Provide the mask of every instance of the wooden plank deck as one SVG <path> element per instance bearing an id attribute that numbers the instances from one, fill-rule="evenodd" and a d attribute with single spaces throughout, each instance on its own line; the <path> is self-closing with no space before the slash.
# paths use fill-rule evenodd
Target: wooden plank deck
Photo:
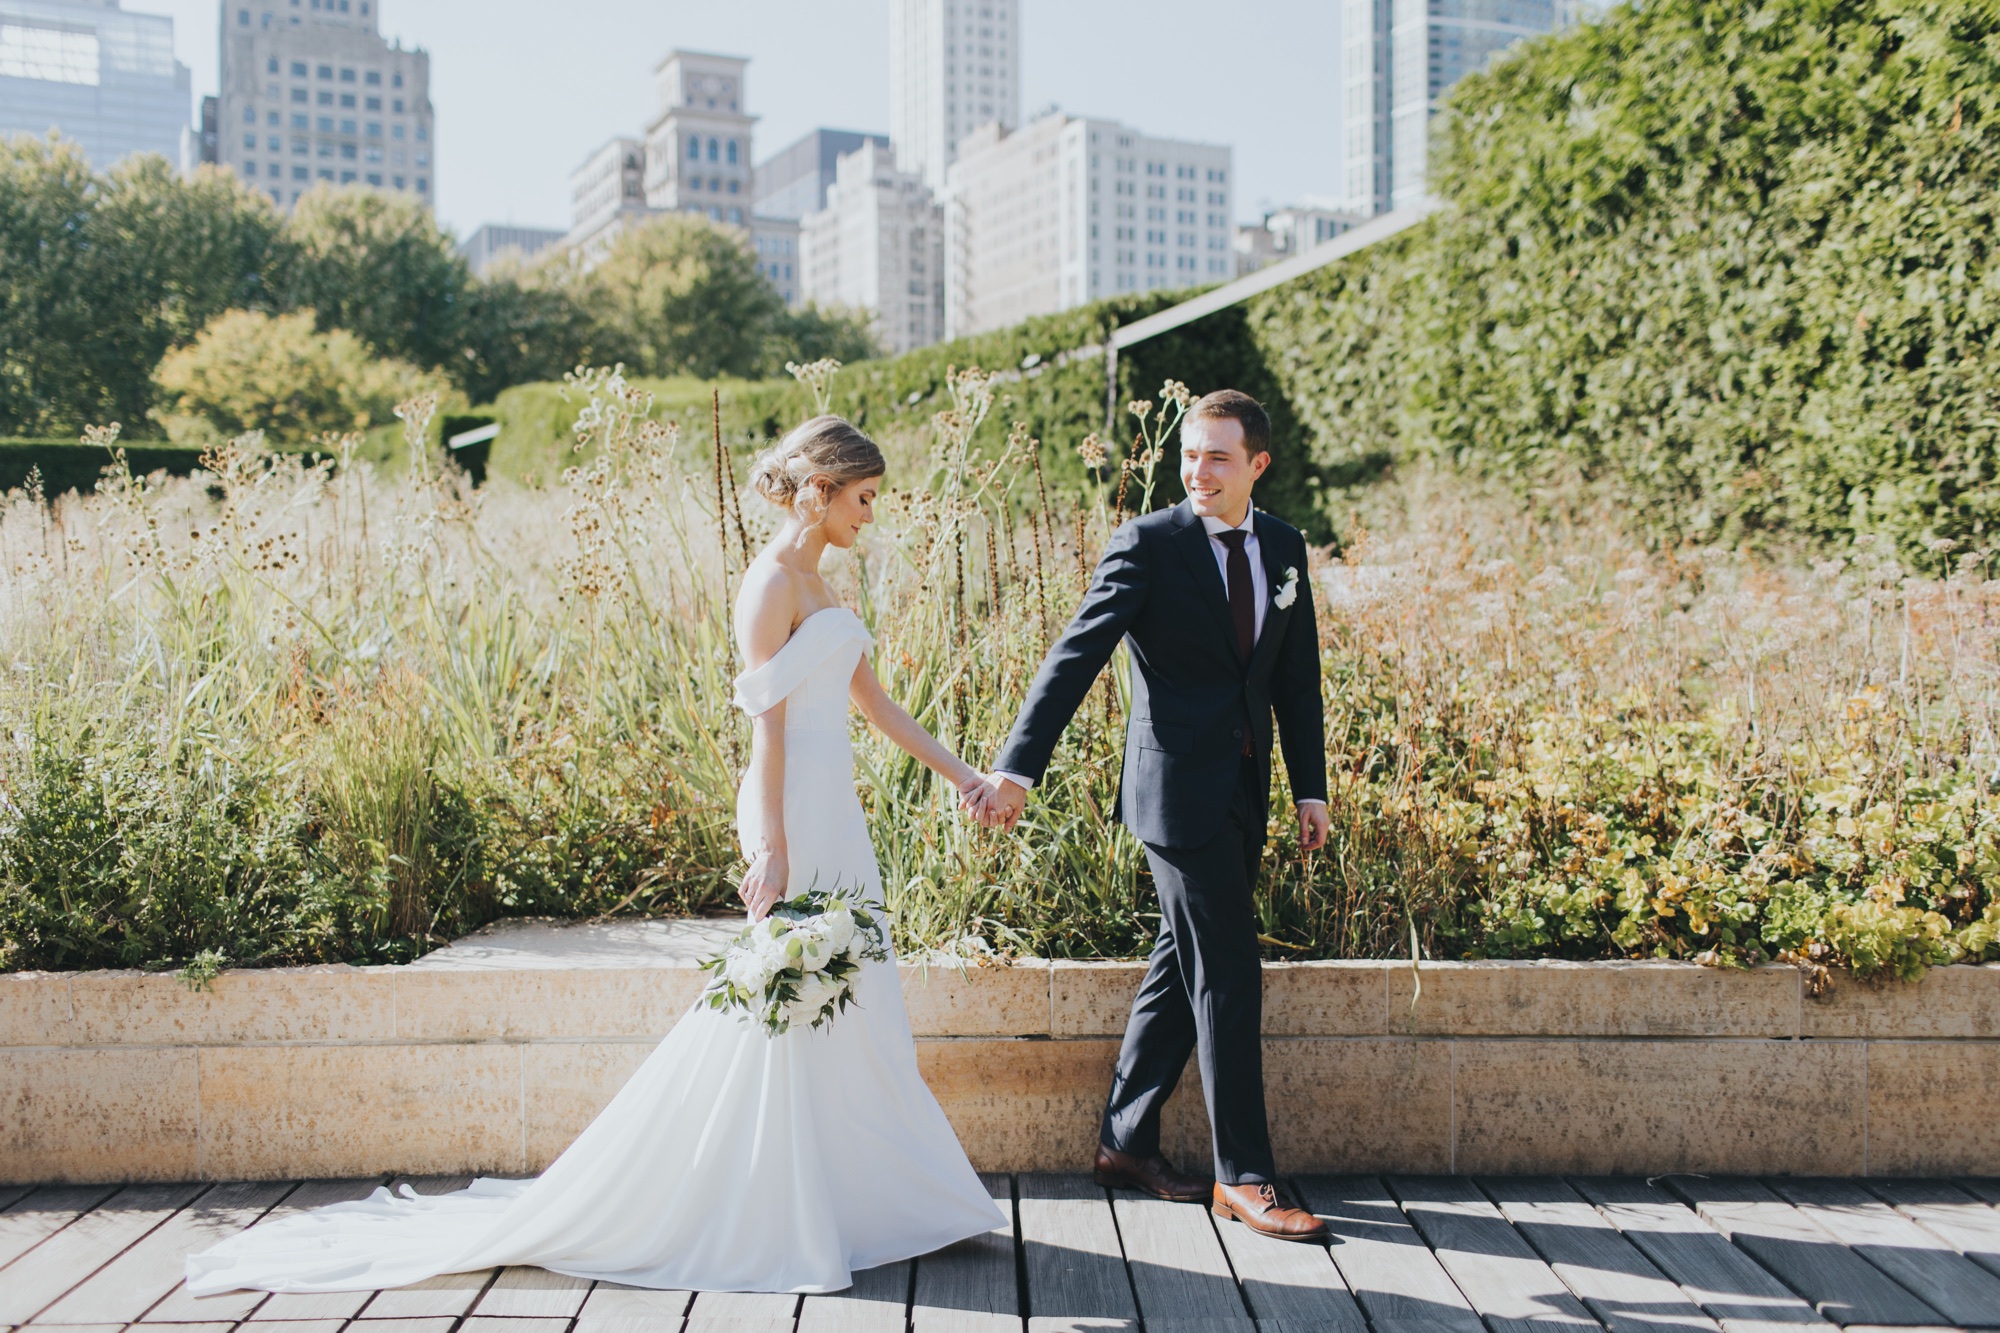
<path id="1" fill-rule="evenodd" d="M 1613 1333 L 1791 1333 L 1840 1325 L 1849 1332 L 2000 1328 L 2000 1188 L 1989 1181 L 1898 1180 L 1516 1179 L 1321 1177 L 1293 1181 L 1293 1193 L 1330 1221 L 1331 1248 L 1268 1241 L 1206 1210 L 1098 1188 L 1085 1175 L 984 1176 L 1006 1220 L 991 1233 L 934 1254 L 860 1273 L 848 1292 L 808 1296 L 646 1291 L 519 1268 L 452 1275 L 400 1291 L 190 1298 L 178 1282 L 182 1255 L 260 1220 L 367 1194 L 380 1180 L 0 1189 L 0 1333 L 826 1333 L 1305 1333 L 1531 1333 L 1605 1329 Z M 458 1187 L 460 1178 L 410 1181 L 422 1193 Z"/>

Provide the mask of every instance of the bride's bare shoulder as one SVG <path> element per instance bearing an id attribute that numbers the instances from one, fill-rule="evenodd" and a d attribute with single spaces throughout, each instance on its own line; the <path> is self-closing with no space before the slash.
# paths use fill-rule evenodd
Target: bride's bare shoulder
<path id="1" fill-rule="evenodd" d="M 798 619 L 804 593 L 800 577 L 776 561 L 760 558 L 752 562 L 745 572 L 736 602 L 735 617 L 738 642 L 751 666 L 759 665 L 780 650 L 789 638 Z"/>

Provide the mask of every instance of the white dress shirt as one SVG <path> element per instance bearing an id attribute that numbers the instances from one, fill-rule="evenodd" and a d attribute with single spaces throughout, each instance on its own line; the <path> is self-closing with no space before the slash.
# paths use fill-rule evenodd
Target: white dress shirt
<path id="1" fill-rule="evenodd" d="M 1242 523 L 1233 527 L 1219 518 L 1204 516 L 1201 521 L 1210 539 L 1209 545 L 1216 560 L 1226 594 L 1228 583 L 1228 546 L 1219 539 L 1217 534 L 1234 530 L 1243 530 L 1249 535 L 1243 545 L 1250 564 L 1254 613 L 1253 643 L 1262 635 L 1270 593 L 1254 526 L 1254 505 L 1248 507 Z M 1025 776 L 997 770 L 995 776 L 1012 782 L 1025 789 L 1033 789 L 1034 780 Z M 1298 801 L 1301 806 L 1310 804 L 1323 806 L 1327 803 L 1312 797 Z"/>
<path id="2" fill-rule="evenodd" d="M 1228 585 L 1228 548 L 1218 534 L 1240 529 L 1248 535 L 1242 546 L 1249 562 L 1254 613 L 1253 645 L 1261 636 L 1266 617 L 1266 606 L 1269 596 L 1266 572 L 1261 561 L 1261 554 L 1254 528 L 1254 506 L 1248 506 L 1243 522 L 1235 528 L 1218 518 L 1204 516 L 1201 521 L 1210 539 L 1210 546 L 1221 574 L 1226 598 Z"/>

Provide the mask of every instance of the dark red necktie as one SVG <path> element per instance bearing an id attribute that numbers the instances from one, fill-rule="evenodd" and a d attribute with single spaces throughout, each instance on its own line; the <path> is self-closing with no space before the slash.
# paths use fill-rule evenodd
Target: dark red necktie
<path id="1" fill-rule="evenodd" d="M 1251 655 L 1255 640 L 1255 606 L 1251 571 L 1246 545 L 1249 533 L 1241 528 L 1215 533 L 1216 538 L 1227 548 L 1226 566 L 1228 599 L 1240 658 L 1247 663 Z"/>

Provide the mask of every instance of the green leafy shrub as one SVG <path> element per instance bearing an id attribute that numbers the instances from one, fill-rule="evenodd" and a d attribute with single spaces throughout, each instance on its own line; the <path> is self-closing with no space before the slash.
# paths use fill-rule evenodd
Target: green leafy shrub
<path id="1" fill-rule="evenodd" d="M 1933 538 L 1985 539 L 1999 517 L 2000 270 L 1992 263 L 2000 202 L 2000 11 L 1936 0 L 1778 0 L 1746 7 L 1705 0 L 1651 0 L 1533 43 L 1453 88 L 1440 134 L 1433 186 L 1450 207 L 1418 232 L 1257 299 L 1251 317 L 1259 343 L 1328 467 L 1361 453 L 1439 457 L 1535 491 L 1580 475 L 1624 505 L 1656 537 L 1730 541 L 1884 533 L 1918 557 Z"/>

